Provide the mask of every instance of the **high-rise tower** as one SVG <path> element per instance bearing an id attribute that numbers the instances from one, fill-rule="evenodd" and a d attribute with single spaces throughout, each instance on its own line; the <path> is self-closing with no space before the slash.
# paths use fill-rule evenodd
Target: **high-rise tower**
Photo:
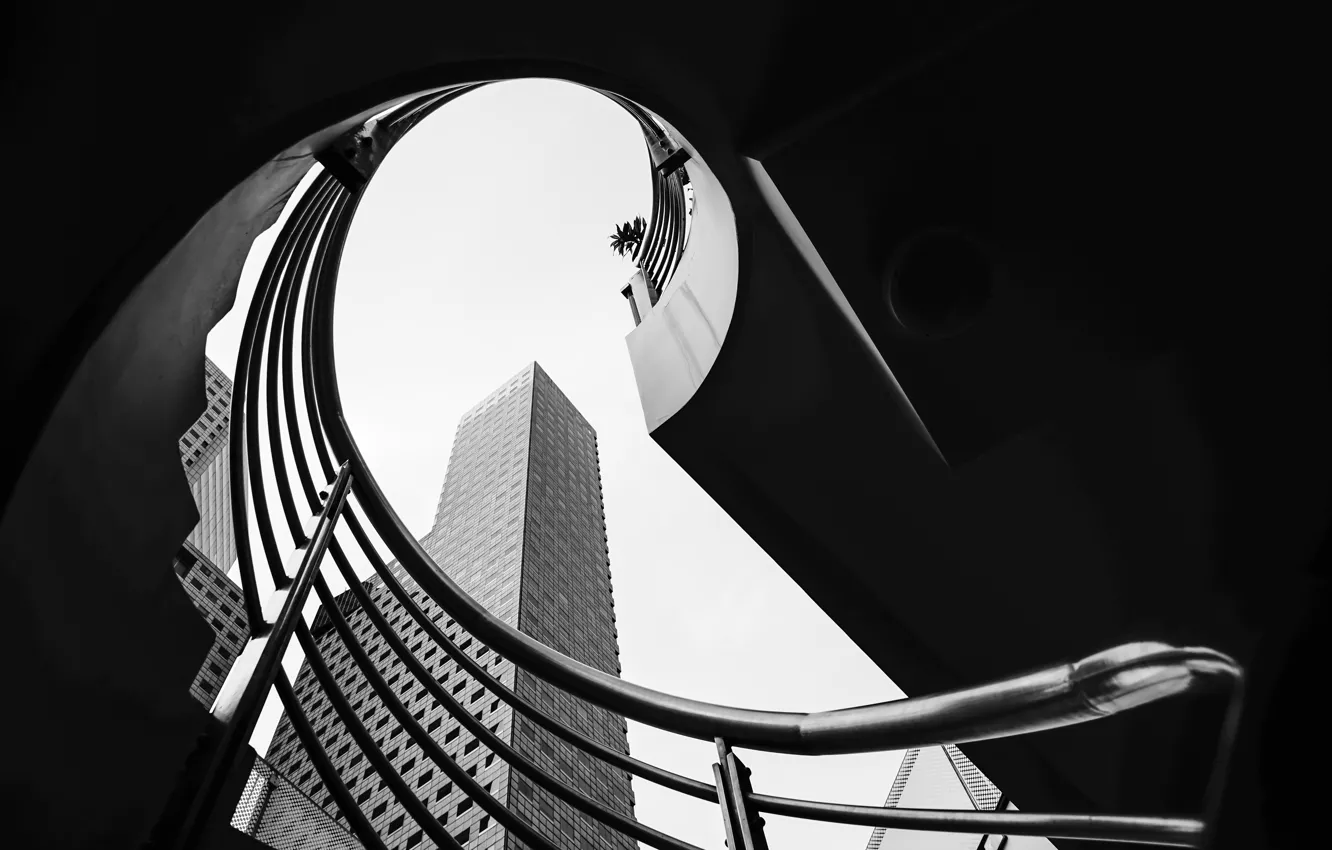
<path id="1" fill-rule="evenodd" d="M 460 420 L 433 527 L 421 543 L 446 574 L 494 615 L 577 660 L 616 675 L 620 670 L 595 431 L 535 362 L 479 402 Z M 382 640 L 373 640 L 368 618 L 347 592 L 338 604 L 391 685 L 396 685 L 421 724 L 464 769 L 558 846 L 582 850 L 628 850 L 636 843 L 582 816 L 510 768 L 478 742 L 417 685 Z M 364 586 L 414 652 L 473 715 L 524 755 L 611 809 L 632 817 L 634 802 L 629 776 L 579 752 L 513 712 L 430 644 L 377 578 Z M 468 848 L 517 848 L 525 845 L 490 821 L 412 742 L 368 687 L 322 612 L 311 626 L 338 682 L 381 747 L 437 819 Z M 295 685 L 318 736 L 378 833 L 390 847 L 409 850 L 430 845 L 347 734 L 305 665 Z M 553 717 L 605 745 L 627 752 L 627 730 L 621 719 L 524 674 L 464 632 L 395 565 L 390 567 L 436 623 L 500 680 Z M 284 715 L 269 750 L 269 760 L 323 806 L 330 800 Z M 278 809 L 264 817 L 282 818 Z"/>
<path id="2" fill-rule="evenodd" d="M 229 671 L 248 639 L 248 623 L 240 589 L 200 551 L 188 542 L 182 545 L 173 559 L 173 568 L 191 601 L 215 633 L 215 640 L 191 687 L 191 693 L 203 706 L 211 708 Z"/>
<path id="3" fill-rule="evenodd" d="M 180 438 L 178 444 L 183 468 L 199 509 L 200 521 L 173 558 L 173 567 L 192 603 L 215 633 L 215 640 L 191 687 L 191 695 L 210 708 L 228 672 L 248 639 L 248 623 L 239 588 L 225 575 L 236 554 L 230 499 L 229 436 L 228 431 L 233 384 L 210 359 L 205 358 L 206 407 L 203 413 Z"/>
<path id="4" fill-rule="evenodd" d="M 206 407 L 204 412 L 179 440 L 179 447 L 186 476 L 200 513 L 200 524 L 189 534 L 188 542 L 225 574 L 237 558 L 230 495 L 230 461 L 229 428 L 232 394 L 232 382 L 210 359 L 205 358 Z"/>
<path id="5" fill-rule="evenodd" d="M 911 749 L 906 752 L 884 805 L 889 808 L 995 811 L 999 809 L 1013 810 L 1017 809 L 959 748 L 950 744 Z M 1053 850 L 1053 845 L 1043 838 L 895 830 L 879 827 L 874 829 L 865 850 Z"/>

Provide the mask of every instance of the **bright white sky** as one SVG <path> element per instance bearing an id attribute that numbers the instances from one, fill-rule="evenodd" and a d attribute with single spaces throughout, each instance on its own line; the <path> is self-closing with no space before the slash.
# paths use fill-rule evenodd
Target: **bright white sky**
<path id="1" fill-rule="evenodd" d="M 367 191 L 347 240 L 339 283 L 335 331 L 340 382 L 347 417 L 377 479 L 410 529 L 419 536 L 429 530 L 459 417 L 531 360 L 538 360 L 598 432 L 624 678 L 655 688 L 715 702 L 778 710 L 821 710 L 899 698 L 903 695 L 792 581 L 647 435 L 624 339 L 634 325 L 621 291 L 634 267 L 606 247 L 613 225 L 650 211 L 649 161 L 638 127 L 619 107 L 595 92 L 562 82 L 531 80 L 497 85 L 464 96 L 424 121 L 394 148 Z M 881 806 L 898 766 L 901 753 L 815 758 L 742 752 L 759 792 Z M 706 848 L 723 848 L 723 834 L 717 808 L 634 779 L 639 820 Z M 712 744 L 684 739 L 630 722 L 630 746 L 636 757 L 711 782 Z M 871 830 L 767 817 L 772 850 L 863 849 Z M 208 353 L 228 374 L 233 370 L 243 314 L 277 226 L 255 241 L 234 309 L 209 336 Z M 269 711 L 254 742 L 262 753 L 277 718 Z"/>

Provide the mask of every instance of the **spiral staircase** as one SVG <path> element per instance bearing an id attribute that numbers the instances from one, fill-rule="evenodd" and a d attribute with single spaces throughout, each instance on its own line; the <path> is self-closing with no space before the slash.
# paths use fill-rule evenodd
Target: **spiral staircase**
<path id="1" fill-rule="evenodd" d="M 20 212 L 0 378 L 8 414 L 0 559 L 10 596 L 5 819 L 16 846 L 186 848 L 240 841 L 227 824 L 248 775 L 246 741 L 270 686 L 300 715 L 277 662 L 293 636 L 319 664 L 298 611 L 310 593 L 330 601 L 322 570 L 351 571 L 337 529 L 386 577 L 375 539 L 474 637 L 545 681 L 628 718 L 717 744 L 713 783 L 695 781 L 594 745 L 492 682 L 492 693 L 566 741 L 641 778 L 718 805 L 718 827 L 733 850 L 764 848 L 762 813 L 900 828 L 1051 837 L 1058 844 L 1283 847 L 1317 827 L 1316 790 L 1294 766 L 1322 761 L 1327 737 L 1312 690 L 1325 637 L 1328 494 L 1326 136 L 1313 106 L 1327 61 L 1299 21 L 1197 19 L 1180 10 L 1067 8 L 1042 3 L 895 5 L 874 26 L 804 3 L 711 9 L 424 8 L 335 2 L 313 9 L 227 6 L 205 26 L 163 38 L 153 10 L 23 6 L 8 75 L 12 207 Z M 383 497 L 340 413 L 332 331 L 339 251 L 363 189 L 395 142 L 426 115 L 489 81 L 556 76 L 605 92 L 640 121 L 653 167 L 654 207 L 639 262 L 653 286 L 628 343 L 652 437 L 915 699 L 807 715 L 719 706 L 649 690 L 584 667 L 493 618 L 435 568 Z M 233 505 L 257 518 L 258 541 L 236 524 L 251 639 L 210 713 L 187 694 L 210 640 L 167 566 L 196 519 L 175 443 L 203 407 L 203 339 L 231 304 L 250 243 L 293 203 L 247 312 L 232 413 Z M 810 755 L 902 748 L 956 742 L 1023 810 L 967 814 L 885 809 L 775 797 L 735 758 L 734 746 Z M 488 737 L 484 743 L 564 802 L 651 847 L 691 846 L 604 809 Z M 553 846 L 437 752 L 431 757 L 499 823 L 533 847 Z M 358 840 L 382 847 L 313 738 L 304 742 Z M 679 199 L 684 178 L 695 193 L 687 239 Z M 394 694 L 367 663 L 364 673 L 391 708 Z M 466 656 L 441 632 L 435 644 L 462 665 Z M 836 61 L 812 62 L 813 46 L 835 46 Z M 430 736 L 398 718 L 428 753 Z"/>

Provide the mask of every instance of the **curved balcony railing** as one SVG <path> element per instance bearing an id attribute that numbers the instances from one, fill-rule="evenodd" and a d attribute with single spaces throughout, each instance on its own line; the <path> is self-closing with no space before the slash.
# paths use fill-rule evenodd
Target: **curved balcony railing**
<path id="1" fill-rule="evenodd" d="M 213 817 L 229 770 L 253 731 L 269 687 L 276 687 L 297 735 L 337 809 L 366 848 L 386 848 L 319 739 L 279 661 L 292 634 L 301 645 L 315 678 L 358 748 L 427 838 L 440 847 L 459 847 L 385 755 L 343 692 L 300 614 L 312 589 L 365 681 L 423 754 L 498 824 L 535 849 L 556 850 L 557 844 L 497 798 L 454 760 L 412 714 L 400 695 L 421 687 L 484 746 L 534 783 L 585 816 L 655 849 L 698 850 L 690 844 L 615 811 L 547 771 L 473 717 L 432 674 L 420 656 L 437 647 L 487 691 L 518 714 L 594 759 L 677 792 L 716 804 L 731 850 L 764 849 L 761 812 L 847 824 L 982 834 L 1029 835 L 1191 847 L 1204 845 L 1212 812 L 1176 817 L 909 810 L 814 802 L 756 793 L 732 746 L 806 755 L 865 752 L 1000 738 L 1096 720 L 1175 696 L 1216 693 L 1232 700 L 1208 798 L 1215 806 L 1240 702 L 1242 672 L 1230 658 L 1211 650 L 1141 642 L 976 687 L 873 705 L 811 713 L 776 712 L 710 704 L 633 684 L 569 658 L 509 625 L 471 598 L 433 562 L 384 497 L 344 418 L 334 357 L 333 314 L 341 251 L 366 181 L 388 148 L 422 117 L 467 90 L 462 87 L 411 100 L 341 141 L 320 160 L 328 166 L 298 200 L 270 252 L 245 321 L 233 393 L 232 488 L 241 581 L 253 634 L 213 707 L 223 729 L 189 784 L 192 802 L 173 833 L 176 847 L 192 847 Z M 472 637 L 526 672 L 612 713 L 683 736 L 716 742 L 713 784 L 681 776 L 606 746 L 565 725 L 505 684 L 440 628 L 379 554 L 376 536 L 396 558 L 405 574 Z M 326 552 L 381 639 L 416 681 L 396 688 L 386 681 L 342 612 L 319 568 Z M 359 579 L 333 527 L 342 523 L 362 557 L 428 638 L 416 654 L 402 641 Z M 643 251 L 668 280 L 675 236 L 663 225 Z M 265 561 L 275 591 L 261 603 L 256 565 Z M 284 566 L 279 539 L 290 540 L 295 553 Z M 259 553 L 250 541 L 248 517 L 258 527 Z M 675 200 L 667 200 L 663 220 L 672 221 Z"/>
<path id="2" fill-rule="evenodd" d="M 652 202 L 643 239 L 633 254 L 633 259 L 645 276 L 654 305 L 671 279 L 683 254 L 688 228 L 688 204 L 684 187 L 688 180 L 685 165 L 689 158 L 687 151 L 674 139 L 654 116 L 634 103 L 611 93 L 604 93 L 624 108 L 640 124 L 652 163 Z"/>

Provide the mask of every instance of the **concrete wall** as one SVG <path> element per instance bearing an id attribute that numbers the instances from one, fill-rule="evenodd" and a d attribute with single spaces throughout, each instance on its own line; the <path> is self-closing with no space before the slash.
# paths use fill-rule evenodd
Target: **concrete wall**
<path id="1" fill-rule="evenodd" d="M 255 237 L 275 221 L 290 193 L 314 161 L 311 152 L 328 137 L 328 132 L 311 137 L 269 162 L 217 201 L 130 294 L 95 339 L 58 399 L 12 490 L 12 497 L 0 522 L 0 575 L 13 605 L 0 621 L 0 641 L 25 651 L 9 655 L 11 680 L 26 682 L 23 698 L 1 700 L 0 725 L 17 731 L 3 759 L 4 801 L 11 836 L 49 847 L 136 846 L 147 840 L 210 716 L 190 695 L 190 686 L 214 641 L 213 631 L 198 616 L 172 570 L 172 556 L 200 519 L 182 468 L 177 439 L 204 410 L 204 343 L 208 330 L 231 308 L 241 268 Z"/>

